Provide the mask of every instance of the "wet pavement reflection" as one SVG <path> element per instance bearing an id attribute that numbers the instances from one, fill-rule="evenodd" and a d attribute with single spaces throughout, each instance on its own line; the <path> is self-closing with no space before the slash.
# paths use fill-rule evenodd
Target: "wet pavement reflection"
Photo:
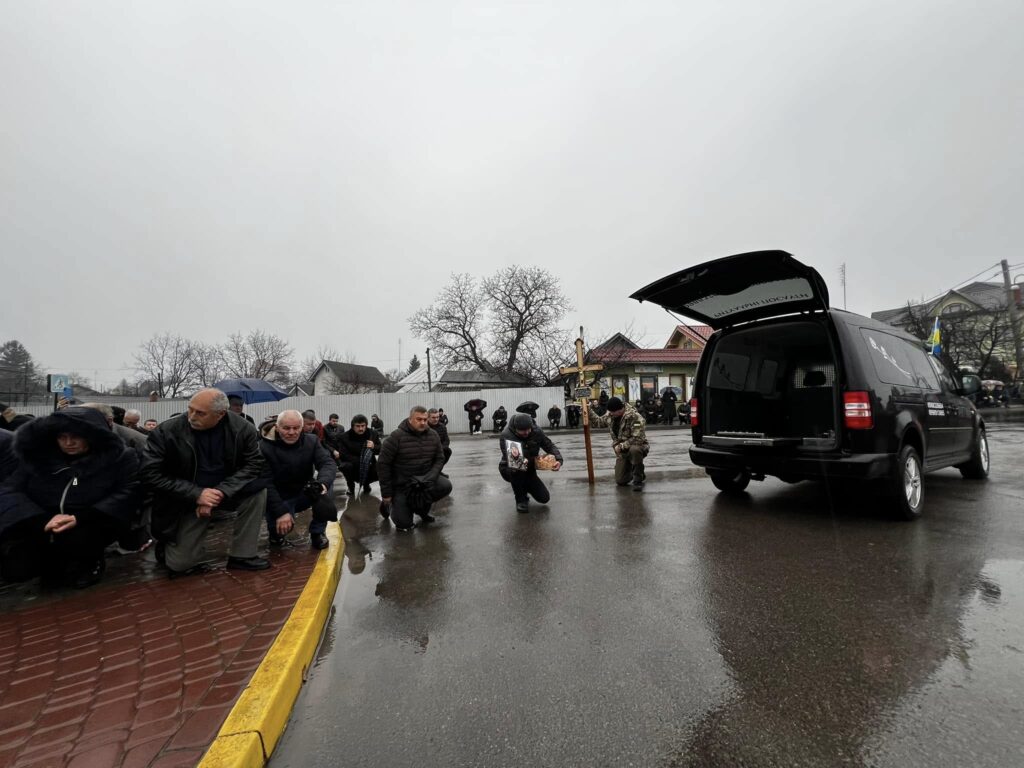
<path id="1" fill-rule="evenodd" d="M 1024 442 L 1024 431 L 1010 425 L 992 429 L 993 475 L 988 483 L 966 482 L 953 469 L 927 476 L 927 515 L 916 523 L 893 522 L 856 487 L 835 496 L 818 484 L 754 483 L 740 499 L 722 497 L 686 459 L 687 431 L 653 431 L 648 489 L 641 495 L 613 486 L 606 435 L 595 436 L 599 485 L 588 487 L 580 436 L 554 435 L 567 459 L 566 471 L 545 474 L 553 501 L 517 515 L 509 487 L 496 475 L 497 442 L 487 437 L 456 439 L 449 470 L 456 492 L 437 507 L 435 525 L 401 534 L 377 515 L 378 494 L 352 501 L 341 518 L 347 557 L 326 641 L 271 765 L 638 766 L 999 766 L 1024 764 L 1020 703 L 1024 692 L 1024 592 L 1023 479 L 1012 465 Z"/>

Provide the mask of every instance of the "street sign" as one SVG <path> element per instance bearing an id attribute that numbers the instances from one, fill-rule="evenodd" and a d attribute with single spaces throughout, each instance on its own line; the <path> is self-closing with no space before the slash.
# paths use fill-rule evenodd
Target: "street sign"
<path id="1" fill-rule="evenodd" d="M 577 387 L 574 391 L 574 399 L 590 399 L 592 395 L 592 391 L 590 387 Z"/>
<path id="2" fill-rule="evenodd" d="M 50 388 L 50 392 L 56 394 L 62 394 L 64 391 L 71 383 L 67 374 L 49 374 Z"/>

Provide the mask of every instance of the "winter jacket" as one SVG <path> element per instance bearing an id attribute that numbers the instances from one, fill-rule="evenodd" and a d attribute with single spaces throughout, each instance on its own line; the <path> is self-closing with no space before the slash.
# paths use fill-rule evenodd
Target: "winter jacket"
<path id="1" fill-rule="evenodd" d="M 327 447 L 329 451 L 336 451 L 340 450 L 337 446 L 337 442 L 345 431 L 342 425 L 338 424 L 331 425 L 329 422 L 324 428 L 323 444 Z"/>
<path id="2" fill-rule="evenodd" d="M 523 454 L 528 461 L 528 471 L 536 471 L 535 460 L 543 449 L 545 453 L 553 455 L 560 463 L 563 461 L 561 453 L 555 445 L 540 428 L 535 425 L 527 437 L 523 438 L 513 431 L 510 425 L 500 434 L 499 443 L 502 457 L 499 463 L 499 469 L 506 469 L 508 464 L 507 454 L 509 441 L 519 442 L 522 446 Z"/>
<path id="3" fill-rule="evenodd" d="M 203 489 L 193 481 L 197 472 L 197 454 L 192 430 L 185 414 L 164 421 L 150 433 L 142 462 L 141 477 L 146 489 L 154 494 L 151 527 L 155 537 L 172 542 L 181 515 L 194 515 L 198 500 Z M 260 452 L 258 433 L 249 422 L 232 412 L 227 412 L 219 425 L 224 431 L 224 461 L 226 478 L 215 487 L 225 495 L 227 504 L 245 496 L 242 492 L 250 482 L 260 476 L 264 463 Z"/>
<path id="4" fill-rule="evenodd" d="M 367 428 L 362 435 L 357 435 L 353 429 L 346 430 L 338 440 L 339 462 L 346 463 L 354 463 L 358 465 L 361 459 L 362 452 L 367 441 L 372 441 L 374 445 L 373 452 L 375 456 L 379 455 L 382 448 L 380 436 L 374 429 Z"/>
<path id="5" fill-rule="evenodd" d="M 256 486 L 250 484 L 247 488 L 250 494 L 263 488 L 267 488 L 267 509 L 275 519 L 287 513 L 282 500 L 300 496 L 306 483 L 312 479 L 316 469 L 316 480 L 330 491 L 337 473 L 337 465 L 330 454 L 313 433 L 303 433 L 295 444 L 289 445 L 278 438 L 275 430 L 271 430 L 267 435 L 260 438 L 259 445 L 264 461 L 264 467 Z"/>
<path id="6" fill-rule="evenodd" d="M 18 465 L 18 461 L 13 452 L 13 434 L 5 430 L 0 430 L 0 484 L 2 484 L 14 471 Z"/>
<path id="7" fill-rule="evenodd" d="M 23 520 L 38 516 L 50 517 L 60 513 L 75 515 L 80 523 L 98 522 L 108 527 L 127 527 L 140 502 L 139 462 L 135 454 L 110 428 L 102 414 L 92 409 L 72 407 L 26 423 L 14 436 L 13 450 L 19 462 L 17 469 L 0 487 L 0 532 Z M 66 456 L 57 446 L 57 436 L 64 432 L 80 435 L 88 441 L 89 452 L 77 457 Z"/>
<path id="8" fill-rule="evenodd" d="M 430 425 L 430 428 L 434 430 L 438 435 L 444 448 L 450 446 L 450 439 L 447 427 L 439 422 L 437 425 Z"/>
<path id="9" fill-rule="evenodd" d="M 631 446 L 637 446 L 643 449 L 646 454 L 649 450 L 649 445 L 646 436 L 644 419 L 633 406 L 624 403 L 624 412 L 616 426 L 614 417 L 609 413 L 600 416 L 592 407 L 589 415 L 595 426 L 608 427 L 612 439 L 613 447 L 621 451 L 627 450 Z"/>
<path id="10" fill-rule="evenodd" d="M 442 445 L 437 433 L 429 427 L 422 432 L 415 432 L 406 418 L 388 437 L 384 442 L 378 462 L 378 473 L 382 496 L 386 498 L 393 496 L 396 490 L 403 489 L 413 477 L 422 478 L 431 483 L 435 482 L 444 465 L 444 454 Z"/>
<path id="11" fill-rule="evenodd" d="M 148 440 L 148 433 L 141 433 L 131 428 L 114 423 L 113 427 L 113 431 L 129 448 L 133 449 L 141 462 L 142 457 Z"/>
<path id="12" fill-rule="evenodd" d="M 549 421 L 560 421 L 562 414 L 561 409 L 555 407 L 551 407 L 547 413 L 547 417 Z"/>

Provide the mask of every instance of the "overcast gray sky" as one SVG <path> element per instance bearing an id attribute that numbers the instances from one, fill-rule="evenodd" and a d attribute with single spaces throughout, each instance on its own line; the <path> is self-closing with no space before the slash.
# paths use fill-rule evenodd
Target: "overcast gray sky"
<path id="1" fill-rule="evenodd" d="M 125 375 L 139 341 L 166 330 L 211 342 L 256 326 L 289 339 L 302 357 L 327 344 L 385 370 L 423 350 L 405 322 L 456 270 L 483 275 L 510 263 L 539 264 L 559 276 L 576 307 L 567 324 L 604 332 L 633 322 L 660 346 L 675 323 L 663 311 L 627 299 L 636 288 L 691 263 L 747 250 L 782 247 L 819 269 L 840 307 L 839 264 L 848 264 L 848 308 L 866 313 L 939 292 L 1004 259 L 1024 263 L 1024 44 L 1024 3 L 939 1 L 611 2 L 466 3 L 418 2 L 136 2 L 0 0 L 0 339 L 19 338 L 50 371 L 76 370 L 112 385 Z"/>

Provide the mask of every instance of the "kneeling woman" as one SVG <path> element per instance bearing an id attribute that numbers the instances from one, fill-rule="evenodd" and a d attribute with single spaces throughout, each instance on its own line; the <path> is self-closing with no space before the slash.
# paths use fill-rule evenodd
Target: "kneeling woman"
<path id="1" fill-rule="evenodd" d="M 537 459 L 542 449 L 556 459 L 550 469 L 559 470 L 562 464 L 562 457 L 558 449 L 542 430 L 536 426 L 532 417 L 524 413 L 516 413 L 512 417 L 506 429 L 502 432 L 499 442 L 502 454 L 499 469 L 501 476 L 512 485 L 518 512 L 528 512 L 530 496 L 540 504 L 547 504 L 550 499 L 550 493 L 537 474 Z"/>
<path id="2" fill-rule="evenodd" d="M 0 488 L 0 571 L 5 581 L 24 581 L 40 574 L 49 585 L 88 586 L 101 579 L 104 569 L 104 548 L 126 530 L 140 502 L 137 456 L 108 425 L 101 412 L 75 406 L 25 424 L 15 435 L 14 451 L 19 463 L 13 475 Z"/>

